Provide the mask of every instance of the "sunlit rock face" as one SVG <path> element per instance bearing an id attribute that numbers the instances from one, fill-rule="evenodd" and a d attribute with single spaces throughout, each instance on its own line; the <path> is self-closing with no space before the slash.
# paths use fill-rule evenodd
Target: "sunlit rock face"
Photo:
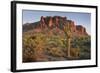
<path id="1" fill-rule="evenodd" d="M 64 29 L 62 28 L 66 26 L 64 25 L 70 24 L 71 32 L 77 35 L 88 35 L 86 31 L 86 28 L 81 25 L 77 25 L 73 22 L 75 21 L 69 20 L 67 20 L 67 17 L 55 16 L 52 17 L 50 16 L 45 17 L 41 16 L 40 22 L 40 26 L 37 26 L 43 29 L 46 28 L 51 28 L 51 29 L 56 27 L 56 28 L 60 29 Z"/>
<path id="2" fill-rule="evenodd" d="M 68 24 L 71 24 L 69 26 L 71 29 L 71 33 L 72 31 L 73 36 L 84 36 L 89 34 L 86 32 L 86 28 L 84 26 L 75 24 L 75 21 L 71 20 L 68 20 L 67 17 L 55 16 L 45 16 L 47 17 L 41 16 L 40 20 L 39 21 L 34 23 L 29 23 L 28 25 L 28 23 L 23 25 L 23 31 L 33 30 L 38 32 L 44 29 L 51 29 L 51 30 L 55 28 L 59 33 L 61 31 L 62 32 L 64 27 Z"/>

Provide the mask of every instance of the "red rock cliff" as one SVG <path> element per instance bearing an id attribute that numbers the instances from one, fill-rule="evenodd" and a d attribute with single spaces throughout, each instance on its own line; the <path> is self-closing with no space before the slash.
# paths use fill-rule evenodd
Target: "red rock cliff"
<path id="1" fill-rule="evenodd" d="M 55 28 L 60 28 L 60 29 L 64 27 L 65 25 L 70 24 L 71 29 L 72 33 L 75 33 L 77 35 L 88 35 L 86 31 L 86 28 L 81 25 L 77 25 L 73 22 L 75 21 L 69 20 L 65 17 L 57 16 L 52 16 L 54 17 L 50 16 L 45 17 L 41 16 L 40 23 L 40 28 L 44 28 L 42 29 L 47 28 L 52 28 L 57 27 Z"/>

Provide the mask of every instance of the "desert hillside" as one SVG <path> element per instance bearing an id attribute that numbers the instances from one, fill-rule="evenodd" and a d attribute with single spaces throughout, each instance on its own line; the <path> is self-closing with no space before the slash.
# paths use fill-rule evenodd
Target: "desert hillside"
<path id="1" fill-rule="evenodd" d="M 23 35 L 22 39 L 23 43 L 22 42 L 23 46 L 23 62 L 33 62 L 50 61 L 56 61 L 73 60 L 83 60 L 92 58 L 90 57 L 91 55 L 90 56 L 91 50 L 91 38 L 89 34 L 87 32 L 85 27 L 81 25 L 76 25 L 73 20 L 68 20 L 68 18 L 66 17 L 56 16 L 50 17 L 52 16 L 46 16 L 48 17 L 41 16 L 40 21 L 32 23 L 29 23 L 23 24 Z"/>

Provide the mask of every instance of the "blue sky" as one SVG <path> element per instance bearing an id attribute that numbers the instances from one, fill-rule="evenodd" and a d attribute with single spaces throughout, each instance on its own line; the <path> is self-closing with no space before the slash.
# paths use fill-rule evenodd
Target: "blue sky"
<path id="1" fill-rule="evenodd" d="M 91 34 L 91 14 L 89 13 L 84 13 L 80 12 L 82 13 L 74 12 L 62 12 L 48 11 L 41 11 L 27 10 L 23 10 L 23 24 L 28 23 L 32 23 L 38 21 L 39 21 L 41 16 L 64 16 L 62 17 L 66 16 L 68 18 L 66 19 L 73 20 L 74 21 L 76 25 L 82 25 L 86 28 L 86 32 L 87 30 L 88 34 Z"/>

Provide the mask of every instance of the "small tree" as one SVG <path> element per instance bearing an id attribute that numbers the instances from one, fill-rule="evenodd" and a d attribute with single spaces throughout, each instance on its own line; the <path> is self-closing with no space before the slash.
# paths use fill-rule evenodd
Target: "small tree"
<path id="1" fill-rule="evenodd" d="M 67 51 L 67 55 L 70 59 L 71 54 L 70 53 L 71 43 L 71 39 L 72 35 L 71 30 L 70 23 L 67 23 L 64 27 L 64 31 L 66 36 L 67 42 L 66 40 L 67 44 L 67 48 L 68 47 Z"/>

